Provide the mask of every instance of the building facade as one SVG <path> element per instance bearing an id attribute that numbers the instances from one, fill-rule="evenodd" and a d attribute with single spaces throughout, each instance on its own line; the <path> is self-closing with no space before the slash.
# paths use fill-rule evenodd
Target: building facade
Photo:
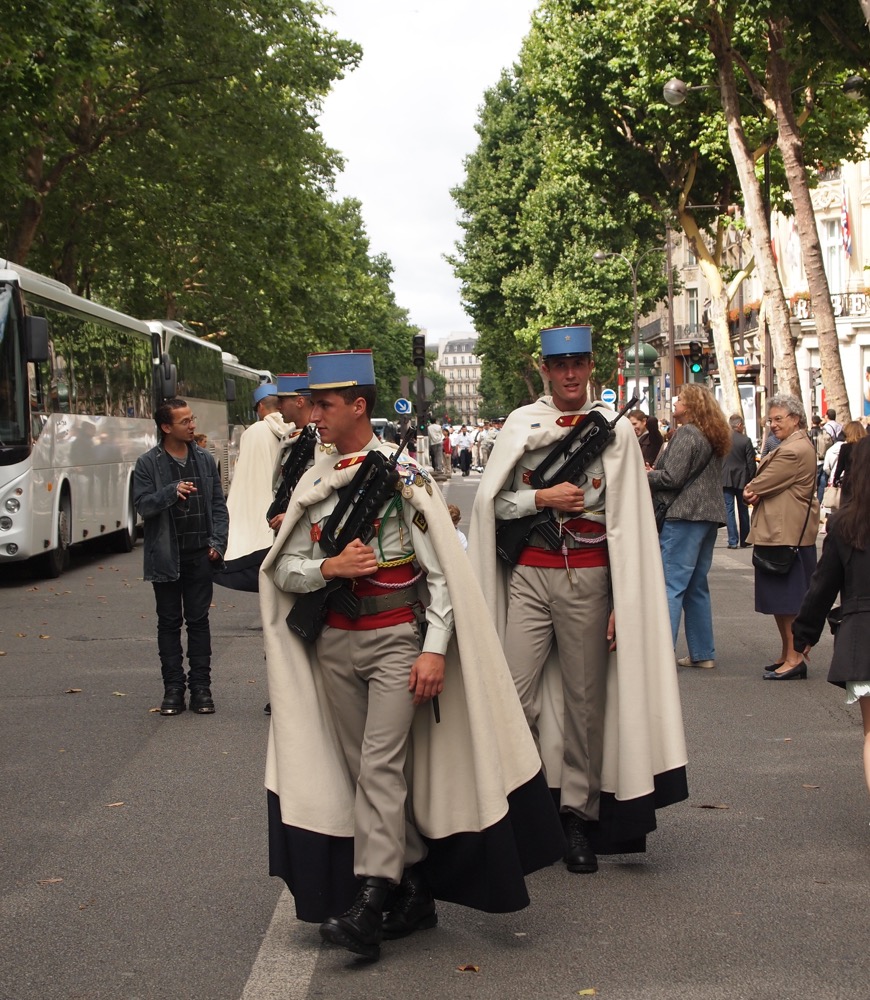
<path id="1" fill-rule="evenodd" d="M 841 359 L 849 401 L 849 413 L 837 417 L 870 418 L 870 289 L 864 280 L 870 264 L 870 159 L 857 163 L 843 164 L 820 174 L 812 198 L 836 320 Z M 655 412 L 668 420 L 672 399 L 680 385 L 695 378 L 718 390 L 716 367 L 696 377 L 689 372 L 689 343 L 700 343 L 705 354 L 713 352 L 706 314 L 708 285 L 684 234 L 674 234 L 673 262 L 679 272 L 682 291 L 674 297 L 675 359 L 677 372 L 674 386 L 665 385 L 669 365 L 666 309 L 664 305 L 641 321 L 641 338 L 658 350 L 660 371 L 655 380 Z M 790 307 L 796 358 L 807 416 L 824 412 L 828 404 L 819 374 L 820 364 L 815 322 L 794 218 L 774 212 L 771 227 L 773 244 L 784 292 Z M 768 397 L 778 389 L 767 335 L 759 321 L 761 308 L 760 282 L 752 273 L 739 288 L 728 310 L 729 327 L 748 434 L 759 437 Z M 735 230 L 726 254 L 727 267 L 735 273 L 751 258 L 750 241 Z"/>
<path id="2" fill-rule="evenodd" d="M 477 424 L 481 400 L 479 389 L 481 373 L 481 359 L 475 354 L 476 334 L 466 334 L 453 334 L 439 342 L 438 351 L 437 369 L 445 380 L 445 408 L 447 412 L 436 416 L 454 422 L 469 424 Z"/>

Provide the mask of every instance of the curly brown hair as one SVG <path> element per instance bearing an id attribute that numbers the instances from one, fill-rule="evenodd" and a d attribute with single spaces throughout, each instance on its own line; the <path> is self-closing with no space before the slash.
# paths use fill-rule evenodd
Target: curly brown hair
<path id="1" fill-rule="evenodd" d="M 691 383 L 680 388 L 679 399 L 687 411 L 684 421 L 693 423 L 709 441 L 715 455 L 721 458 L 728 454 L 732 445 L 732 436 L 730 426 L 714 396 L 707 388 L 699 384 Z"/>

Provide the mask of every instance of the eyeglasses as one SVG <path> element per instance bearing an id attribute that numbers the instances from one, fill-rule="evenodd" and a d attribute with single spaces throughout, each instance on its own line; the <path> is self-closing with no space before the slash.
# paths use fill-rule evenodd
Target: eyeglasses
<path id="1" fill-rule="evenodd" d="M 197 421 L 197 417 L 191 417 L 189 418 L 185 418 L 179 421 L 175 421 L 176 425 L 184 427 L 194 425 Z"/>
<path id="2" fill-rule="evenodd" d="M 797 419 L 794 414 L 785 414 L 787 415 L 777 417 L 771 416 L 769 420 L 771 424 L 779 424 L 791 419 Z"/>

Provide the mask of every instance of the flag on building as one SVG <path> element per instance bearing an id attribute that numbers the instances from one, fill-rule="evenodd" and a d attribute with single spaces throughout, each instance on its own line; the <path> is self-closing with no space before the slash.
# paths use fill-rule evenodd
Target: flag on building
<path id="1" fill-rule="evenodd" d="M 852 250 L 851 228 L 847 203 L 847 196 L 845 182 L 844 179 L 841 183 L 842 193 L 841 216 L 841 229 L 843 248 L 847 256 L 851 258 Z"/>

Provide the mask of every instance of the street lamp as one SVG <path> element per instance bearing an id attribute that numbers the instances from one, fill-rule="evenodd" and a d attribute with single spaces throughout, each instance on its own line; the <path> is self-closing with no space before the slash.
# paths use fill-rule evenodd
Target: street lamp
<path id="1" fill-rule="evenodd" d="M 633 309 L 633 331 L 635 363 L 635 391 L 641 398 L 640 377 L 640 335 L 638 305 L 638 268 L 642 261 L 652 253 L 667 251 L 669 244 L 652 247 L 640 255 L 633 263 L 625 254 L 618 252 L 596 251 L 593 255 L 593 260 L 600 265 L 609 257 L 617 257 L 623 260 L 630 269 L 632 277 Z M 653 400 L 649 402 L 652 407 Z"/>

